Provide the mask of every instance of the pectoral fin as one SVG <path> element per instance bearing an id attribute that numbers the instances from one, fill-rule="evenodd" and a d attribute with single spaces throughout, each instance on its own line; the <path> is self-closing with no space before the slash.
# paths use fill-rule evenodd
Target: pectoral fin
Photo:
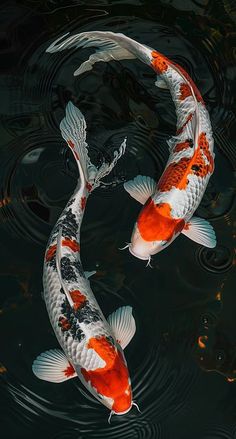
<path id="1" fill-rule="evenodd" d="M 86 278 L 87 279 L 88 279 L 95 274 L 96 274 L 96 270 L 92 271 L 85 271 L 84 274 Z"/>
<path id="2" fill-rule="evenodd" d="M 77 376 L 73 366 L 70 363 L 63 352 L 58 349 L 51 349 L 40 354 L 34 361 L 32 367 L 33 372 L 39 379 L 51 382 L 58 383 L 68 380 Z"/>
<path id="3" fill-rule="evenodd" d="M 216 237 L 214 229 L 208 221 L 204 219 L 196 217 L 192 217 L 190 221 L 187 223 L 182 231 L 183 234 L 192 240 L 200 244 L 209 248 L 214 248 L 216 245 Z"/>
<path id="4" fill-rule="evenodd" d="M 132 314 L 132 307 L 128 306 L 123 307 L 119 308 L 109 316 L 107 320 L 111 327 L 115 336 L 117 341 L 123 349 L 127 346 L 133 337 L 136 331 L 136 326 L 134 318 Z"/>
<path id="5" fill-rule="evenodd" d="M 160 88 L 164 89 L 168 89 L 168 87 L 166 83 L 163 79 L 158 76 L 157 77 L 157 78 L 155 82 L 155 85 Z"/>
<path id="6" fill-rule="evenodd" d="M 124 183 L 124 189 L 136 200 L 142 204 L 146 204 L 145 203 L 148 199 L 154 192 L 156 187 L 156 182 L 151 177 L 138 175 L 134 179 Z"/>

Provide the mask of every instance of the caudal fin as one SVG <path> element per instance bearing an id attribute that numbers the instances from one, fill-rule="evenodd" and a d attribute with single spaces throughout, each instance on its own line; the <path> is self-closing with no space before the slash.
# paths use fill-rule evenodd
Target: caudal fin
<path id="1" fill-rule="evenodd" d="M 97 31 L 90 32 L 86 32 L 68 37 L 69 38 L 64 39 L 68 34 L 68 33 L 58 39 L 49 46 L 46 50 L 46 52 L 52 53 L 75 47 L 77 48 L 81 47 L 85 48 L 94 47 L 97 53 L 91 55 L 88 60 L 81 64 L 81 65 L 74 73 L 75 76 L 79 75 L 87 71 L 91 70 L 94 64 L 101 61 L 106 62 L 114 60 L 129 59 L 138 58 L 145 63 L 150 64 L 151 56 L 151 50 L 147 46 L 143 45 L 120 33 Z"/>
<path id="2" fill-rule="evenodd" d="M 60 125 L 61 133 L 71 150 L 78 165 L 81 180 L 86 184 L 86 183 L 91 185 L 91 190 L 100 185 L 101 179 L 110 173 L 120 157 L 124 154 L 126 146 L 126 137 L 121 144 L 119 150 L 114 152 L 114 157 L 111 163 L 103 162 L 100 168 L 98 168 L 92 164 L 88 155 L 88 145 L 86 142 L 86 123 L 83 115 L 79 109 L 71 102 L 69 102 L 66 107 L 66 115 Z"/>

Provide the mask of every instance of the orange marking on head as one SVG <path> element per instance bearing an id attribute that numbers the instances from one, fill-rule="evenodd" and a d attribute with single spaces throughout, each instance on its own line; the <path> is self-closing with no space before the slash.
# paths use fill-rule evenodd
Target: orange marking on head
<path id="1" fill-rule="evenodd" d="M 106 363 L 105 367 L 90 371 L 82 368 L 81 372 L 87 382 L 90 381 L 92 386 L 101 394 L 114 400 L 112 409 L 117 412 L 126 411 L 131 406 L 132 398 L 129 382 L 129 374 L 121 352 L 114 347 L 112 343 L 108 341 L 104 336 L 99 338 L 92 338 L 89 340 L 88 347 L 94 349 L 97 353 Z"/>
<path id="2" fill-rule="evenodd" d="M 206 344 L 203 342 L 208 340 L 208 336 L 199 336 L 198 341 L 198 345 L 201 349 L 205 349 L 206 348 Z"/>
<path id="3" fill-rule="evenodd" d="M 183 100 L 185 100 L 188 96 L 192 96 L 192 93 L 190 87 L 187 83 L 181 83 L 180 86 L 180 98 L 178 99 Z"/>
<path id="4" fill-rule="evenodd" d="M 61 316 L 60 318 L 59 316 L 59 323 L 63 331 L 66 331 L 70 329 L 71 327 L 71 325 L 66 317 Z"/>
<path id="5" fill-rule="evenodd" d="M 87 202 L 86 197 L 82 197 L 81 200 L 81 209 L 84 210 L 86 205 L 86 200 Z"/>
<path id="6" fill-rule="evenodd" d="M 156 51 L 152 51 L 152 59 L 151 63 L 154 69 L 158 74 L 162 74 L 164 72 L 168 69 L 168 65 L 169 61 L 165 56 L 160 53 Z"/>
<path id="7" fill-rule="evenodd" d="M 51 246 L 50 246 L 46 253 L 45 257 L 46 261 L 47 262 L 48 262 L 53 258 L 56 253 L 56 249 L 57 245 L 56 244 Z"/>
<path id="8" fill-rule="evenodd" d="M 68 239 L 70 238 L 66 238 L 62 240 L 62 246 L 66 246 L 70 248 L 75 252 L 77 251 L 78 253 L 80 250 L 80 245 L 74 240 Z"/>
<path id="9" fill-rule="evenodd" d="M 186 140 L 186 141 L 176 144 L 175 148 L 174 148 L 173 152 L 179 152 L 183 150 L 187 149 L 191 146 L 189 145 L 192 145 L 192 141 L 190 140 Z"/>
<path id="10" fill-rule="evenodd" d="M 71 364 L 64 370 L 63 371 L 63 372 L 66 377 L 70 377 L 74 375 L 75 370 L 73 366 Z"/>
<path id="11" fill-rule="evenodd" d="M 84 295 L 78 290 L 72 290 L 74 291 L 70 291 L 70 295 L 74 304 L 74 308 L 76 312 L 84 303 L 85 303 L 86 299 L 85 295 Z"/>
<path id="12" fill-rule="evenodd" d="M 157 241 L 162 240 L 167 241 L 171 240 L 174 234 L 177 233 L 183 229 L 185 223 L 183 219 L 173 219 L 171 216 L 171 206 L 167 203 L 161 203 L 157 205 L 150 199 L 140 214 L 137 221 L 139 231 L 143 239 L 147 241 Z"/>

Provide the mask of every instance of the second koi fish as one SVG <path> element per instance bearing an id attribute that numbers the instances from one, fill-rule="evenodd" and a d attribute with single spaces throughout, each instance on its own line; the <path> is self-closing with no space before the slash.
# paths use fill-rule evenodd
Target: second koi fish
<path id="1" fill-rule="evenodd" d="M 44 265 L 43 281 L 44 287 L 44 298 L 50 320 L 54 331 L 62 350 L 52 349 L 43 353 L 37 357 L 33 364 L 33 371 L 38 378 L 55 383 L 59 383 L 77 376 L 90 392 L 113 413 L 120 415 L 128 412 L 135 403 L 132 400 L 132 394 L 130 378 L 123 350 L 133 337 L 136 328 L 131 306 L 121 307 L 106 320 L 92 292 L 88 278 L 83 270 L 80 259 L 80 229 L 87 199 L 90 193 L 99 186 L 103 177 L 108 174 L 125 151 L 126 139 L 122 142 L 119 152 L 115 152 L 113 161 L 109 164 L 104 162 L 99 169 L 92 164 L 87 153 L 86 132 L 86 125 L 83 115 L 70 101 L 66 108 L 66 116 L 60 124 L 61 133 L 71 150 L 77 163 L 80 177 L 75 191 L 66 206 L 52 231 L 46 251 Z"/>
<path id="2" fill-rule="evenodd" d="M 69 37 L 61 42 L 61 38 L 53 43 L 46 51 L 54 52 L 73 47 L 97 47 L 97 53 L 84 62 L 74 74 L 78 75 L 91 69 L 94 63 L 101 61 L 108 61 L 116 59 L 122 59 L 137 58 L 152 68 L 157 74 L 156 86 L 169 89 L 175 105 L 177 117 L 177 131 L 175 136 L 169 140 L 170 156 L 164 171 L 160 179 L 157 183 L 149 177 L 139 175 L 132 180 L 124 184 L 125 189 L 131 196 L 144 205 L 139 215 L 132 234 L 131 242 L 128 246 L 131 253 L 138 258 L 150 261 L 151 256 L 166 248 L 181 233 L 196 242 L 207 247 L 213 248 L 216 244 L 215 232 L 209 222 L 204 219 L 193 216 L 203 196 L 210 177 L 214 170 L 214 159 L 212 130 L 209 115 L 201 95 L 195 84 L 183 68 L 155 50 L 139 43 L 122 34 L 96 31 L 83 33 Z"/>

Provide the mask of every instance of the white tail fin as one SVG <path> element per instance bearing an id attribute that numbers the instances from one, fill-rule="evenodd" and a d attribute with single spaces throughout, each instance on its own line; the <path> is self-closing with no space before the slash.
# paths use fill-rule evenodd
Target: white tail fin
<path id="1" fill-rule="evenodd" d="M 86 142 L 86 122 L 80 110 L 69 101 L 66 108 L 66 115 L 60 125 L 61 132 L 62 136 L 66 141 L 69 147 L 72 151 L 78 165 L 81 180 L 83 184 L 90 183 L 93 189 L 99 186 L 103 177 L 110 173 L 120 157 L 124 154 L 126 146 L 126 137 L 120 146 L 119 150 L 114 152 L 114 157 L 111 163 L 104 162 L 99 169 L 92 164 L 88 155 L 88 146 Z"/>
<path id="2" fill-rule="evenodd" d="M 50 45 L 46 51 L 47 52 L 51 53 L 74 47 L 81 47 L 85 48 L 92 47 L 96 48 L 96 53 L 91 55 L 89 59 L 83 63 L 74 73 L 74 75 L 79 75 L 87 71 L 91 70 L 93 65 L 97 62 L 103 61 L 104 62 L 116 60 L 137 58 L 150 65 L 151 57 L 151 49 L 144 45 L 139 43 L 120 33 L 95 31 L 93 32 L 86 32 L 68 37 L 63 42 L 62 39 L 69 34 L 68 33 L 58 39 Z"/>

